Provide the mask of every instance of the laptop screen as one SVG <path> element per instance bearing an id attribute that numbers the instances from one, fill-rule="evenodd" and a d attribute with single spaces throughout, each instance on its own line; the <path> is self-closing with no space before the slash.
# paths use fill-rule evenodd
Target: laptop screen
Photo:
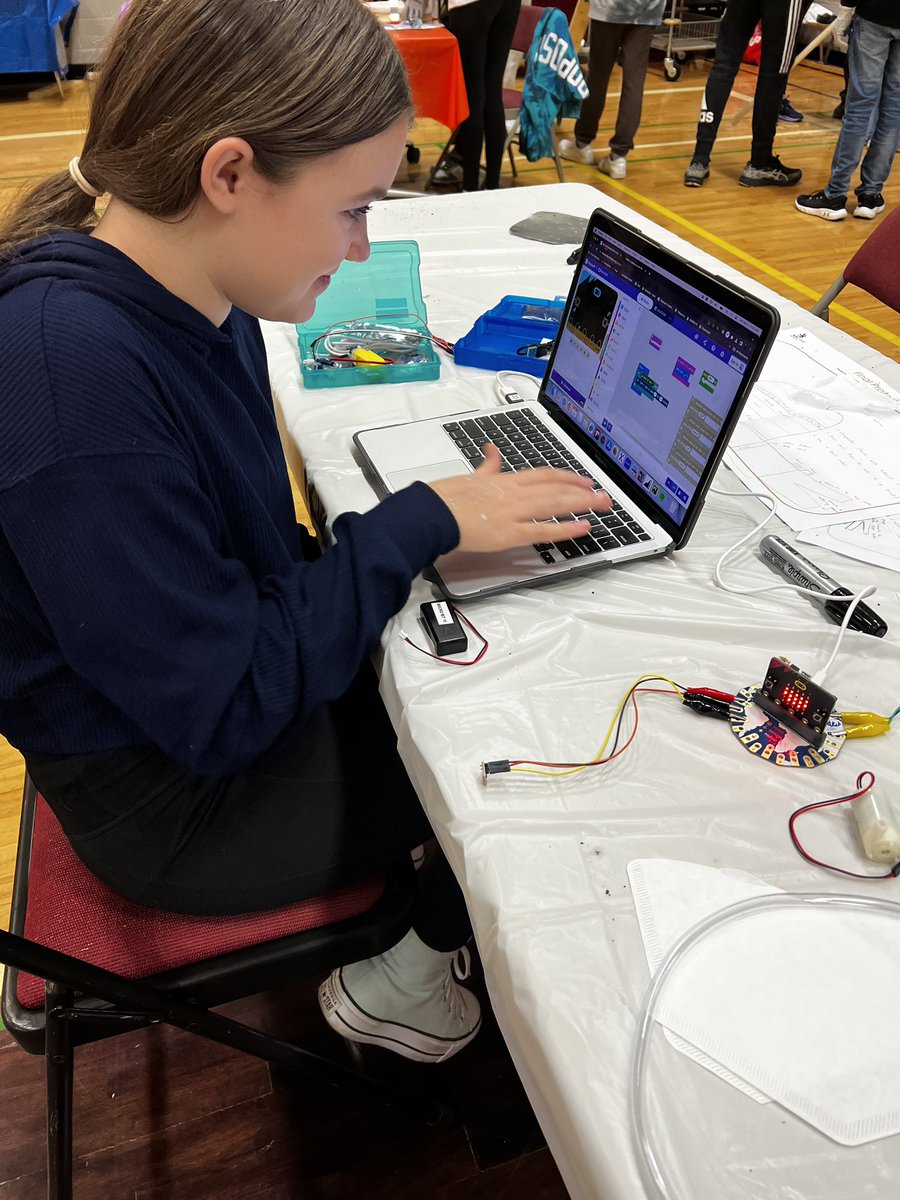
<path id="1" fill-rule="evenodd" d="M 603 228 L 594 217 L 570 297 L 569 305 L 543 385 L 542 397 L 556 406 L 599 451 L 613 475 L 623 471 L 665 516 L 665 523 L 682 527 L 705 469 L 724 432 L 730 432 L 732 406 L 746 389 L 741 387 L 766 337 L 760 324 L 732 309 L 729 288 L 643 239 L 627 226 Z M 668 260 L 679 274 L 662 265 Z M 725 303 L 710 294 L 717 289 Z"/>

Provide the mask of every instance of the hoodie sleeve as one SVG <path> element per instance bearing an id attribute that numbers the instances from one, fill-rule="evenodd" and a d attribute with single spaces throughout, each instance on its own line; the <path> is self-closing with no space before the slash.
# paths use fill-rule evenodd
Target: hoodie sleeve
<path id="1" fill-rule="evenodd" d="M 335 523 L 336 544 L 314 563 L 298 562 L 282 574 L 255 581 L 242 562 L 220 556 L 210 533 L 215 524 L 208 502 L 183 464 L 165 457 L 124 455 L 65 460 L 0 493 L 0 526 L 39 605 L 42 618 L 70 668 L 131 719 L 153 743 L 194 772 L 216 776 L 237 770 L 253 761 L 291 721 L 345 692 L 363 661 L 374 652 L 385 624 L 405 603 L 412 579 L 434 558 L 454 547 L 459 533 L 449 510 L 431 489 L 417 483 L 363 515 L 347 513 Z"/>
<path id="2" fill-rule="evenodd" d="M 47 287 L 30 286 L 19 294 L 16 325 L 0 366 L 0 392 L 15 399 L 0 409 L 0 560 L 22 577 L 15 594 L 0 583 L 0 602 L 17 610 L 9 619 L 43 648 L 25 675 L 13 656 L 0 664 L 11 693 L 38 670 L 40 696 L 80 715 L 71 723 L 92 736 L 91 749 L 150 741 L 191 770 L 211 777 L 233 772 L 253 761 L 292 722 L 345 692 L 391 618 L 404 604 L 415 575 L 458 542 L 458 527 L 446 504 L 425 484 L 415 484 L 363 514 L 346 514 L 335 523 L 336 545 L 314 562 L 298 561 L 300 554 L 273 415 L 268 439 L 251 437 L 255 426 L 241 403 L 203 371 L 203 344 L 141 340 L 144 324 L 118 325 L 124 305 L 92 309 L 89 297 L 58 306 L 54 323 L 46 320 Z M 266 398 L 248 376 L 244 398 L 263 423 Z M 222 495 L 233 486 L 243 488 L 244 506 L 222 510 Z M 181 382 L 174 366 L 193 355 L 202 367 Z M 125 718 L 107 729 L 111 709 Z M 41 704 L 32 685 L 24 703 Z M 273 507 L 289 510 L 283 520 L 273 518 Z M 59 752 L 77 752 L 85 746 L 65 744 Z"/>

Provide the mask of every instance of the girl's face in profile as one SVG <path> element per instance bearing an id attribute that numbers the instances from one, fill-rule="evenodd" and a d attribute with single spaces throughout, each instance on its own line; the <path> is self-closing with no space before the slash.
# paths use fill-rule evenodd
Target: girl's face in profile
<path id="1" fill-rule="evenodd" d="M 327 288 L 331 278 L 345 259 L 362 262 L 370 256 L 366 214 L 369 202 L 384 195 L 393 182 L 405 145 L 409 125 L 405 117 L 377 136 L 311 161 L 288 184 L 272 184 L 253 170 L 238 209 L 231 216 L 224 259 L 216 265 L 220 284 L 228 299 L 238 307 L 263 319 L 295 323 L 306 321 L 312 316 L 318 296 Z"/>

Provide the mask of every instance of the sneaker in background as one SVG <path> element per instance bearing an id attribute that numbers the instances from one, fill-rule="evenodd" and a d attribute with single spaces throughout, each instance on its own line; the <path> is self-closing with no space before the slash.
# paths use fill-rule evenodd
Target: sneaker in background
<path id="1" fill-rule="evenodd" d="M 853 214 L 855 218 L 872 220 L 884 211 L 885 205 L 883 194 L 866 193 L 862 192 L 857 194 L 857 204 Z"/>
<path id="2" fill-rule="evenodd" d="M 435 170 L 431 179 L 431 183 L 436 185 L 457 184 L 461 185 L 463 177 L 463 168 L 461 160 L 451 157 L 447 157 L 442 165 Z"/>
<path id="3" fill-rule="evenodd" d="M 823 189 L 815 193 L 797 196 L 795 200 L 795 207 L 801 212 L 831 221 L 843 220 L 848 216 L 846 205 L 847 196 L 828 197 Z"/>
<path id="4" fill-rule="evenodd" d="M 684 177 L 684 185 L 687 187 L 699 187 L 703 185 L 710 173 L 709 165 L 699 160 L 692 160 L 685 172 Z"/>
<path id="5" fill-rule="evenodd" d="M 447 157 L 443 164 L 435 170 L 430 180 L 430 184 L 436 186 L 444 186 L 451 185 L 461 188 L 463 181 L 463 166 L 462 161 L 454 156 Z M 483 168 L 479 166 L 479 186 L 483 186 L 486 172 Z"/>
<path id="6" fill-rule="evenodd" d="M 739 182 L 742 186 L 749 187 L 776 186 L 783 187 L 794 186 L 799 183 L 802 177 L 802 170 L 795 168 L 790 168 L 783 165 L 777 156 L 773 156 L 769 163 L 766 167 L 755 167 L 748 163 L 739 178 Z"/>
<path id="7" fill-rule="evenodd" d="M 614 179 L 620 180 L 625 178 L 627 173 L 627 164 L 625 156 L 618 156 L 611 154 L 602 159 L 598 164 L 599 171 Z"/>
<path id="8" fill-rule="evenodd" d="M 595 161 L 593 148 L 589 145 L 580 148 L 574 139 L 563 139 L 558 142 L 558 149 L 560 157 L 587 165 L 593 165 Z"/>
<path id="9" fill-rule="evenodd" d="M 805 119 L 803 114 L 797 111 L 790 103 L 786 95 L 782 97 L 778 115 L 778 121 L 785 123 L 800 123 Z"/>

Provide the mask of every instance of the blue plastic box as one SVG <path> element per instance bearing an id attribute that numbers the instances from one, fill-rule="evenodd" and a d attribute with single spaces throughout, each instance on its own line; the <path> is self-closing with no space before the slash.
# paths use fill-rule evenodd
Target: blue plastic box
<path id="1" fill-rule="evenodd" d="M 539 377 L 544 376 L 549 356 L 533 357 L 518 353 L 518 348 L 539 343 L 544 339 L 554 340 L 565 305 L 565 298 L 546 299 L 507 295 L 493 308 L 480 316 L 471 330 L 455 343 L 454 360 L 459 363 L 494 370 L 518 370 Z"/>
<path id="2" fill-rule="evenodd" d="M 372 319 L 390 325 L 427 332 L 427 312 L 421 292 L 419 247 L 416 241 L 372 242 L 370 258 L 364 263 L 345 261 L 334 276 L 329 287 L 318 300 L 314 316 L 307 322 L 296 326 L 302 380 L 307 388 L 328 388 L 436 379 L 440 376 L 440 363 L 433 343 L 424 340 L 419 351 L 422 362 L 328 368 L 309 367 L 315 341 L 332 326 L 356 319 Z"/>

